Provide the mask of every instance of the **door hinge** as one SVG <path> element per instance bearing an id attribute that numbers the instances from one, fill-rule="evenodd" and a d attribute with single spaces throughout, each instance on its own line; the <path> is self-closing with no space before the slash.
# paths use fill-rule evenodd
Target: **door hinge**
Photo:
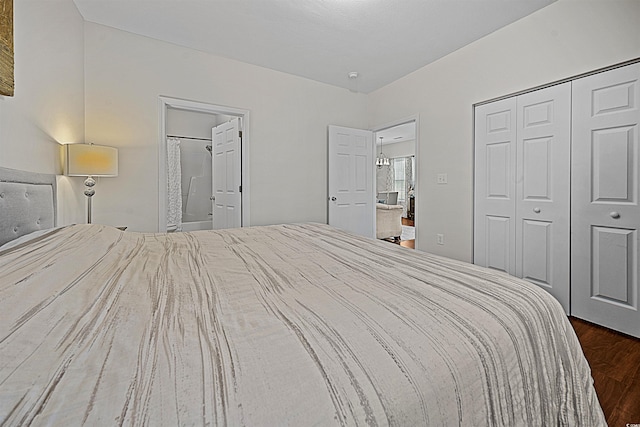
<path id="1" fill-rule="evenodd" d="M 242 138 L 242 130 L 240 130 L 239 133 L 239 137 Z"/>
<path id="2" fill-rule="evenodd" d="M 239 187 L 239 191 L 241 194 L 242 190 L 242 185 L 240 185 Z"/>

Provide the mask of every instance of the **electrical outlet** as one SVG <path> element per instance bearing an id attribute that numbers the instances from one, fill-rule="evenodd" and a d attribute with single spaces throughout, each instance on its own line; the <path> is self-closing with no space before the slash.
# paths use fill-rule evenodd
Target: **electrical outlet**
<path id="1" fill-rule="evenodd" d="M 444 235 L 442 234 L 437 234 L 436 237 L 437 238 L 436 240 L 438 245 L 444 245 Z"/>
<path id="2" fill-rule="evenodd" d="M 441 174 L 437 174 L 437 183 L 440 184 L 447 184 L 447 174 L 445 173 L 439 173 Z"/>

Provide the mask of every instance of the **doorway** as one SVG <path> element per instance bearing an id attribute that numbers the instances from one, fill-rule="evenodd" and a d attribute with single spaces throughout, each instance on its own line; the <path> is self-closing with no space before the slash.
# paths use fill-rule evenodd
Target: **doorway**
<path id="1" fill-rule="evenodd" d="M 249 111 L 199 102 L 160 96 L 159 183 L 158 231 L 192 231 L 202 229 L 211 229 L 214 212 L 212 202 L 212 128 L 235 119 L 242 132 L 240 152 L 234 166 L 239 172 L 242 192 L 240 196 L 240 226 L 249 226 L 249 176 L 248 171 Z M 176 155 L 180 166 L 176 169 Z M 176 170 L 181 171 L 176 178 Z M 177 187 L 179 196 L 175 195 Z"/>
<path id="2" fill-rule="evenodd" d="M 191 231 L 212 229 L 213 212 L 211 198 L 213 193 L 212 186 L 212 144 L 211 129 L 218 125 L 229 121 L 232 117 L 225 115 L 179 109 L 168 107 L 166 117 L 166 131 L 168 154 L 167 164 L 169 180 L 167 231 Z"/>
<path id="3" fill-rule="evenodd" d="M 416 231 L 417 224 L 416 217 L 417 194 L 416 190 L 417 162 L 417 117 L 375 128 L 376 166 L 375 170 L 376 196 L 377 203 L 400 206 L 402 207 L 401 221 L 401 236 L 390 239 L 403 246 L 415 249 Z"/>

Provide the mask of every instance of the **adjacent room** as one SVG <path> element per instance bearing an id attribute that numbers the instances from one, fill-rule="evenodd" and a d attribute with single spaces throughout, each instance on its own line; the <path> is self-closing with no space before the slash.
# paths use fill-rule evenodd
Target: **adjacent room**
<path id="1" fill-rule="evenodd" d="M 415 231 L 416 227 L 415 218 L 415 182 L 416 172 L 415 168 L 416 134 L 415 129 L 416 125 L 415 120 L 383 129 L 375 132 L 376 148 L 376 238 L 385 239 L 409 248 L 415 248 Z"/>
<path id="2" fill-rule="evenodd" d="M 633 425 L 640 421 L 640 10 L 638 0 L 338 0 L 212 0 L 208 1 L 0 0 L 0 425 L 582 425 Z"/>

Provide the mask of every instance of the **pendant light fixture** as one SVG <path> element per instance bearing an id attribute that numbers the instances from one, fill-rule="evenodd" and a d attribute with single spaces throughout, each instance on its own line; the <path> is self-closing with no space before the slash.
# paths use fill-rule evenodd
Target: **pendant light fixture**
<path id="1" fill-rule="evenodd" d="M 389 166 L 390 164 L 390 160 L 387 156 L 383 154 L 382 149 L 383 141 L 383 137 L 381 136 L 379 137 L 380 141 L 380 152 L 377 158 L 376 159 L 376 166 L 380 167 L 385 166 Z"/>

